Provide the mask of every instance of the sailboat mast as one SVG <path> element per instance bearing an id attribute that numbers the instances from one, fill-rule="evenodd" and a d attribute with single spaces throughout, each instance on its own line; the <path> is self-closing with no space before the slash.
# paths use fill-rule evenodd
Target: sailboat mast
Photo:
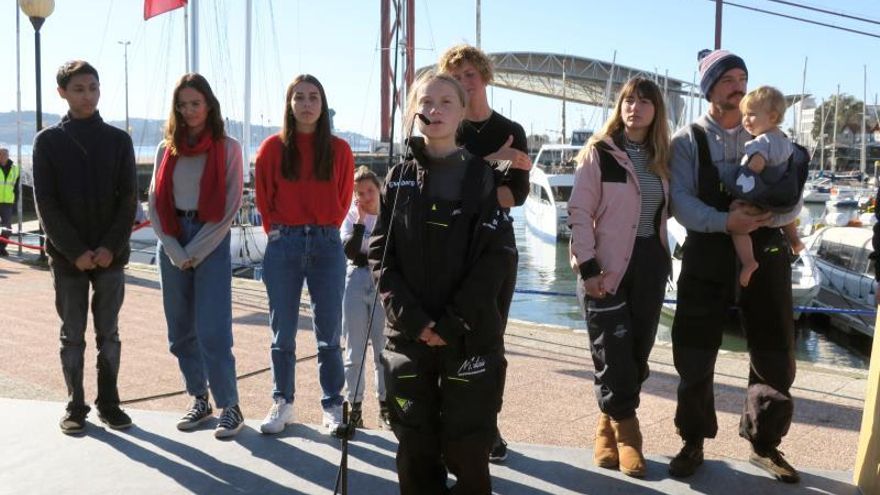
<path id="1" fill-rule="evenodd" d="M 835 98 L 834 119 L 832 125 L 833 125 L 832 142 L 832 150 L 831 163 L 830 170 L 832 173 L 836 171 L 836 156 L 837 134 L 838 113 L 839 109 L 840 87 L 838 83 L 837 88 L 837 92 Z"/>
<path id="2" fill-rule="evenodd" d="M 481 49 L 481 0 L 476 0 L 476 48 Z"/>
<path id="3" fill-rule="evenodd" d="M 191 6 L 190 19 L 189 17 L 190 24 L 189 28 L 190 34 L 190 63 L 189 72 L 195 73 L 199 71 L 199 37 L 198 0 L 189 0 L 188 5 Z"/>
<path id="4" fill-rule="evenodd" d="M 819 136 L 820 142 L 820 165 L 819 169 L 821 175 L 824 171 L 825 163 L 825 140 L 826 132 L 825 134 L 826 118 L 828 110 L 825 107 L 825 100 L 823 99 L 821 104 L 819 108 L 821 113 L 821 123 Z"/>
<path id="5" fill-rule="evenodd" d="M 803 121 L 803 110 L 805 98 L 805 85 L 807 69 L 807 62 L 809 58 L 805 57 L 804 67 L 802 81 L 802 89 L 800 101 L 800 106 L 798 110 L 796 129 L 795 134 L 796 132 L 795 138 L 796 142 L 801 143 L 801 134 L 804 127 Z"/>
<path id="6" fill-rule="evenodd" d="M 190 49 L 189 20 L 189 12 L 191 7 L 190 4 L 185 4 L 183 9 L 184 11 L 184 40 L 185 72 L 190 72 Z"/>
<path id="7" fill-rule="evenodd" d="M 561 140 L 561 144 L 566 144 L 566 77 L 565 64 L 565 60 L 563 57 L 562 66 L 562 116 L 561 129 L 562 133 Z"/>
<path id="8" fill-rule="evenodd" d="M 867 95 L 866 91 L 867 83 L 867 66 L 864 64 L 863 95 L 863 113 L 861 121 L 861 143 L 860 166 L 860 173 L 864 176 L 866 169 L 866 145 L 867 139 L 866 130 L 867 108 Z"/>
<path id="9" fill-rule="evenodd" d="M 247 183 L 250 173 L 251 129 L 251 65 L 252 49 L 251 45 L 252 39 L 252 0 L 246 0 L 246 35 L 245 58 L 245 90 L 244 111 L 243 134 L 242 138 L 243 150 L 243 180 Z"/>
<path id="10" fill-rule="evenodd" d="M 610 68 L 607 81 L 603 100 L 603 114 L 602 118 L 603 124 L 607 119 L 608 109 L 611 96 L 611 91 L 614 72 L 615 67 L 616 63 L 616 50 L 614 50 L 611 68 Z"/>

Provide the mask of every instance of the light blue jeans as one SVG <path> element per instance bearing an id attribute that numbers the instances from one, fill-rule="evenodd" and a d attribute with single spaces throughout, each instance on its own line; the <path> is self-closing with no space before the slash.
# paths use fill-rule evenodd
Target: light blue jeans
<path id="1" fill-rule="evenodd" d="M 193 269 L 181 270 L 173 265 L 160 241 L 157 247 L 159 262 L 160 279 L 171 354 L 176 356 L 184 380 L 187 393 L 192 396 L 207 395 L 209 386 L 218 408 L 227 408 L 238 404 L 235 359 L 232 350 L 231 280 L 232 276 L 230 246 L 230 235 L 228 234 L 213 252 Z M 184 246 L 204 224 L 195 219 L 179 217 L 181 232 L 178 238 Z"/>
<path id="2" fill-rule="evenodd" d="M 383 366 L 381 362 L 381 353 L 385 346 L 386 338 L 383 333 L 385 316 L 381 301 L 375 298 L 375 285 L 369 268 L 349 266 L 343 303 L 343 334 L 346 340 L 346 348 L 344 358 L 345 377 L 347 393 L 345 398 L 350 402 L 362 402 L 365 388 L 366 372 L 361 372 L 370 316 L 370 310 L 373 309 L 372 329 L 369 336 L 376 371 L 374 384 L 378 400 L 384 401 L 386 396 Z M 359 375 L 361 380 L 357 384 Z"/>
<path id="3" fill-rule="evenodd" d="M 324 409 L 341 405 L 343 401 L 341 393 L 344 379 L 340 342 L 345 269 L 345 261 L 338 227 L 328 226 L 286 226 L 272 225 L 263 261 L 263 280 L 269 297 L 270 323 L 273 339 L 270 351 L 274 384 L 273 397 L 282 397 L 289 402 L 293 401 L 295 393 L 295 353 L 301 295 L 304 281 L 309 290 L 313 327 L 318 349 L 317 363 L 322 395 L 321 404 Z"/>

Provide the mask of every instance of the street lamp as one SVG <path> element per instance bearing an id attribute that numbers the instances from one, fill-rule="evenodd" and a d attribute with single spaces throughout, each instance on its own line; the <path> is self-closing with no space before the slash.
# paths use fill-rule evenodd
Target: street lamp
<path id="1" fill-rule="evenodd" d="M 118 44 L 123 45 L 124 49 L 125 90 L 125 128 L 126 132 L 130 134 L 131 130 L 129 120 L 129 94 L 128 71 L 128 64 L 127 49 L 131 42 L 126 40 L 127 41 L 118 41 Z"/>
<path id="2" fill-rule="evenodd" d="M 35 80 L 36 88 L 36 132 L 42 131 L 42 104 L 41 91 L 40 30 L 45 20 L 54 10 L 54 0 L 19 0 L 19 6 L 23 13 L 28 16 L 35 30 L 35 72 L 36 76 Z M 40 225 L 39 234 L 40 234 L 39 243 L 41 248 L 39 258 L 40 261 L 46 261 L 46 256 L 44 246 L 43 230 Z"/>

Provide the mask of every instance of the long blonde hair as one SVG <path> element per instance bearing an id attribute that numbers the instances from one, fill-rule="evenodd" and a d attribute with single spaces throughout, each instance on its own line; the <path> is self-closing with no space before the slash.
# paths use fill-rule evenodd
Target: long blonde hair
<path id="1" fill-rule="evenodd" d="M 670 136 L 665 105 L 660 88 L 652 80 L 636 77 L 629 80 L 621 89 L 615 104 L 612 114 L 604 124 L 601 130 L 593 135 L 585 146 L 579 153 L 576 160 L 579 164 L 587 156 L 593 146 L 608 137 L 613 137 L 624 130 L 624 124 L 621 114 L 621 108 L 625 99 L 634 94 L 639 98 L 645 98 L 652 102 L 654 109 L 654 117 L 648 132 L 647 141 L 649 156 L 649 170 L 661 177 L 668 179 L 670 174 L 668 162 L 670 157 Z"/>
<path id="2" fill-rule="evenodd" d="M 442 81 L 452 86 L 463 108 L 467 108 L 467 95 L 461 84 L 453 77 L 446 73 L 440 73 L 429 70 L 422 74 L 415 82 L 409 91 L 404 123 L 406 121 L 405 132 L 409 132 L 411 128 L 410 124 L 418 111 L 420 92 L 430 84 L 436 81 Z M 407 134 L 407 138 L 412 137 Z"/>

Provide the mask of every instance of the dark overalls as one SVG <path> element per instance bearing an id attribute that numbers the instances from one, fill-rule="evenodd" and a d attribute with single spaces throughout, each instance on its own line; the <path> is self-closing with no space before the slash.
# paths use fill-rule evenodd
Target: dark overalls
<path id="1" fill-rule="evenodd" d="M 396 458 L 400 493 L 406 495 L 491 494 L 491 480 L 488 465 L 489 453 L 496 430 L 496 419 L 504 367 L 500 333 L 504 316 L 499 315 L 495 328 L 479 328 L 476 332 L 499 332 L 485 339 L 484 345 L 467 346 L 464 340 L 447 342 L 447 346 L 433 347 L 407 338 L 390 336 L 382 356 L 393 430 L 399 442 Z M 484 163 L 470 164 L 462 185 L 462 200 L 454 201 L 435 198 L 418 198 L 406 208 L 423 209 L 420 216 L 424 221 L 414 221 L 408 228 L 420 230 L 421 245 L 408 248 L 422 250 L 422 264 L 417 269 L 424 271 L 426 286 L 411 289 L 419 293 L 419 304 L 436 321 L 440 320 L 462 283 L 472 232 L 480 221 L 475 205 Z M 451 490 L 447 489 L 447 470 L 456 476 L 456 483 Z"/>
<path id="2" fill-rule="evenodd" d="M 740 435 L 750 441 L 756 449 L 776 448 L 788 431 L 793 413 L 793 404 L 789 390 L 795 378 L 794 341 L 789 246 L 779 228 L 760 228 L 751 234 L 756 259 L 760 265 L 748 286 L 741 289 L 739 300 L 740 319 L 747 340 L 750 358 L 750 369 L 746 398 L 740 424 Z M 683 249 L 683 262 L 678 284 L 678 302 L 672 330 L 674 363 L 680 377 L 675 423 L 680 436 L 686 441 L 715 437 L 718 428 L 714 405 L 713 377 L 716 358 L 722 339 L 723 324 L 729 309 L 734 303 L 737 284 L 737 261 L 730 236 L 724 233 L 703 233 L 689 230 Z M 720 211 L 727 211 L 732 198 L 723 188 L 709 152 L 704 130 L 693 125 L 699 156 L 698 181 L 698 199 Z"/>

